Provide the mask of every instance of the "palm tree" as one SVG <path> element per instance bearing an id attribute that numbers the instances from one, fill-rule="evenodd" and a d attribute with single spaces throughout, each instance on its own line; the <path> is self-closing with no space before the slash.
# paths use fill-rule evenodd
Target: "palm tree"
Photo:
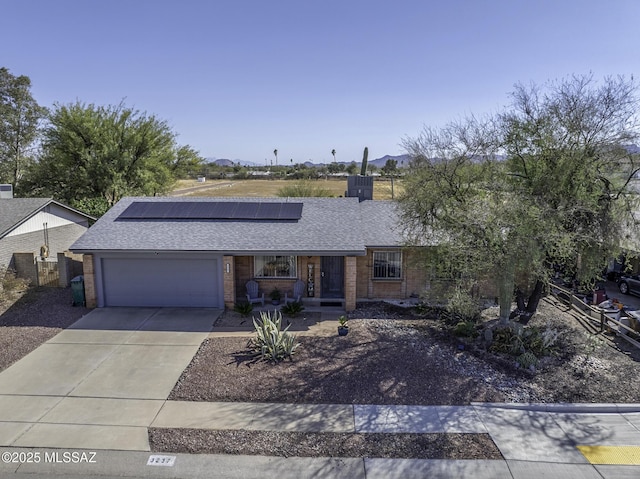
<path id="1" fill-rule="evenodd" d="M 276 167 L 278 164 L 277 156 L 278 154 L 278 150 L 276 149 L 274 149 L 273 154 L 274 152 Z"/>
<path id="2" fill-rule="evenodd" d="M 336 150 L 334 149 L 332 149 L 331 154 L 333 155 L 334 161 L 335 163 L 336 159 L 335 161 Z"/>

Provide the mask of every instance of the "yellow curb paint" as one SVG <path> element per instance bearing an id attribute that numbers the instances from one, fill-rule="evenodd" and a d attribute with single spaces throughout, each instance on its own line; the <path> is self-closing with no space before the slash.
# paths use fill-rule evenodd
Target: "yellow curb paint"
<path id="1" fill-rule="evenodd" d="M 640 465 L 640 446 L 576 446 L 580 451 L 591 464 L 612 465 Z"/>

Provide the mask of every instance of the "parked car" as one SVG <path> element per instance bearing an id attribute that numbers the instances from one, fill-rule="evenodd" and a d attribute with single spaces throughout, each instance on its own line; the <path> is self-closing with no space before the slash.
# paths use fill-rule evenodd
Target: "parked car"
<path id="1" fill-rule="evenodd" d="M 633 294 L 640 295 L 640 275 L 621 275 L 618 281 L 618 288 L 622 294 Z"/>

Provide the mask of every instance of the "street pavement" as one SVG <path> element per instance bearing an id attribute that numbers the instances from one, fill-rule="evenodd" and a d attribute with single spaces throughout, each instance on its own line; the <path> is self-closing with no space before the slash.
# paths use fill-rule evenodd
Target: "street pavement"
<path id="1" fill-rule="evenodd" d="M 0 374 L 0 477 L 68 477 L 283 478 L 325 477 L 366 478 L 506 478 L 519 479 L 545 477 L 619 479 L 640 477 L 640 404 L 499 404 L 477 403 L 465 406 L 315 405 L 248 403 L 217 403 L 166 401 L 169 392 L 205 338 L 220 312 L 213 310 L 122 308 L 95 310 Z M 502 454 L 504 460 L 428 460 L 368 458 L 326 458 L 196 455 L 151 452 L 147 432 L 149 427 L 168 428 L 235 429 L 278 431 L 385 433 L 488 433 Z"/>

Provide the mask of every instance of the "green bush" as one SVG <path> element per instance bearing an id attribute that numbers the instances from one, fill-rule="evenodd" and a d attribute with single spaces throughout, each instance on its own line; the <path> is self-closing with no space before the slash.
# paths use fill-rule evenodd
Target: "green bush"
<path id="1" fill-rule="evenodd" d="M 583 346 L 585 353 L 585 358 L 587 359 L 595 352 L 606 344 L 599 336 L 595 334 L 591 334 L 585 331 L 584 330 L 583 335 L 584 341 Z"/>
<path id="2" fill-rule="evenodd" d="M 557 330 L 549 327 L 541 328 L 536 326 L 524 327 L 516 323 L 503 328 L 497 328 L 493 333 L 493 340 L 489 349 L 494 352 L 510 354 L 516 356 L 526 353 L 530 353 L 538 357 L 549 355 L 556 347 L 560 336 Z"/>
<path id="3" fill-rule="evenodd" d="M 303 302 L 291 302 L 286 304 L 281 307 L 281 312 L 289 316 L 294 317 L 305 309 L 303 304 L 301 303 Z"/>
<path id="4" fill-rule="evenodd" d="M 534 326 L 523 329 L 523 341 L 524 349 L 533 353 L 539 357 L 550 354 L 555 347 L 560 336 L 558 331 L 554 328 L 548 327 L 542 328 Z"/>
<path id="5" fill-rule="evenodd" d="M 538 359 L 533 353 L 529 352 L 525 352 L 517 357 L 517 362 L 521 368 L 528 369 L 532 366 L 536 367 L 538 364 Z"/>
<path id="6" fill-rule="evenodd" d="M 254 328 L 258 336 L 249 340 L 248 345 L 252 350 L 264 360 L 276 362 L 292 357 L 299 344 L 296 340 L 295 336 L 288 332 L 288 327 L 283 330 L 281 329 L 282 319 L 281 313 L 277 311 L 271 312 L 260 312 L 260 319 L 253 318 Z"/>
<path id="7" fill-rule="evenodd" d="M 457 287 L 449 300 L 442 317 L 449 323 L 456 324 L 462 321 L 467 321 L 476 322 L 480 316 L 481 309 L 477 301 L 473 299 L 469 293 L 461 288 Z"/>
<path id="8" fill-rule="evenodd" d="M 522 328 L 503 327 L 505 328 L 496 328 L 493 333 L 493 340 L 489 349 L 494 352 L 514 355 L 518 355 L 524 352 L 524 345 L 522 337 Z"/>
<path id="9" fill-rule="evenodd" d="M 277 196 L 282 197 L 332 197 L 333 195 L 331 191 L 316 184 L 311 181 L 300 181 L 291 185 L 287 185 L 281 188 L 277 192 Z"/>
<path id="10" fill-rule="evenodd" d="M 245 303 L 236 303 L 234 306 L 234 310 L 243 316 L 247 316 L 251 314 L 253 310 L 253 306 L 252 304 L 248 302 L 243 302 Z"/>
<path id="11" fill-rule="evenodd" d="M 476 329 L 475 323 L 471 321 L 461 321 L 456 324 L 453 330 L 453 335 L 460 337 L 466 337 L 473 338 L 477 337 L 478 333 Z"/>

